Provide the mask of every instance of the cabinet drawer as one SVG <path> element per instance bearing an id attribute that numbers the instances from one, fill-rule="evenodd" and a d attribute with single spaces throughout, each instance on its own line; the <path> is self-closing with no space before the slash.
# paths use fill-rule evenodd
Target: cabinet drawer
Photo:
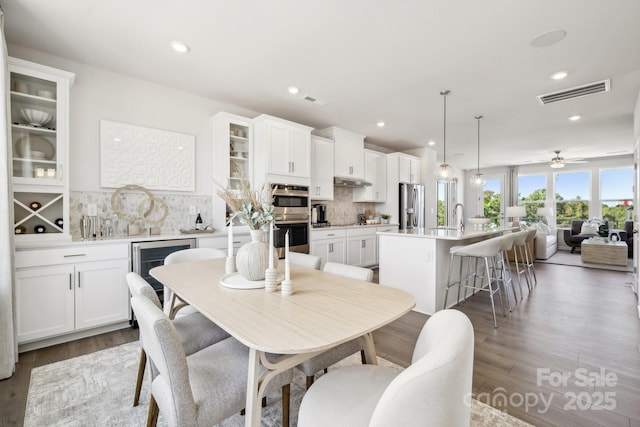
<path id="1" fill-rule="evenodd" d="M 115 244 L 99 244 L 72 246 L 46 249 L 20 250 L 16 252 L 16 268 L 34 267 L 39 266 L 68 264 L 80 262 L 99 261 L 110 259 L 116 259 L 129 258 L 130 243 L 117 243 Z"/>
<path id="2" fill-rule="evenodd" d="M 325 239 L 342 238 L 346 237 L 346 229 L 341 229 L 335 230 L 311 230 L 311 239 L 314 240 Z"/>
<path id="3" fill-rule="evenodd" d="M 379 232 L 398 232 L 399 228 L 397 225 L 391 225 L 389 226 L 377 227 L 376 231 Z"/>
<path id="4" fill-rule="evenodd" d="M 347 229 L 347 237 L 355 237 L 360 236 L 375 235 L 376 231 L 376 227 L 370 227 L 362 226 L 364 227 L 360 228 Z"/>

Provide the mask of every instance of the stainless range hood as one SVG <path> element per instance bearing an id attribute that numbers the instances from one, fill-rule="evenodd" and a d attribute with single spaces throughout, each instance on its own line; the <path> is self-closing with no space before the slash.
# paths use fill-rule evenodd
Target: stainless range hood
<path id="1" fill-rule="evenodd" d="M 334 186 L 340 187 L 353 188 L 361 188 L 373 185 L 371 183 L 363 180 L 337 177 L 334 177 Z"/>

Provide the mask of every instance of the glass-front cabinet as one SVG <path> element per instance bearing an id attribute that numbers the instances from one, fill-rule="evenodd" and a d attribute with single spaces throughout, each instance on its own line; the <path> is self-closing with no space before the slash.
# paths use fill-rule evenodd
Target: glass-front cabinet
<path id="1" fill-rule="evenodd" d="M 68 111 L 69 88 L 73 83 L 75 75 L 71 73 L 14 58 L 9 58 L 10 70 L 10 97 L 14 216 L 14 227 L 16 235 L 44 238 L 59 237 L 69 238 L 68 217 Z"/>

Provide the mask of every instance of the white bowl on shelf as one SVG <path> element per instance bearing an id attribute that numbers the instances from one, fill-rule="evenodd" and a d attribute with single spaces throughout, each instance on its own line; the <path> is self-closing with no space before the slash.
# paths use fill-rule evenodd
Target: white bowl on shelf
<path id="1" fill-rule="evenodd" d="M 55 99 L 55 93 L 51 91 L 45 90 L 37 90 L 36 93 L 36 95 L 42 97 L 50 99 Z"/>
<path id="2" fill-rule="evenodd" d="M 491 220 L 490 218 L 480 217 L 474 217 L 472 218 L 467 218 L 467 221 L 472 224 L 477 225 L 483 225 L 488 224 L 492 221 Z"/>
<path id="3" fill-rule="evenodd" d="M 44 111 L 31 108 L 21 108 L 21 112 L 23 116 L 27 121 L 28 124 L 35 126 L 42 126 L 46 124 L 53 118 L 52 114 Z"/>

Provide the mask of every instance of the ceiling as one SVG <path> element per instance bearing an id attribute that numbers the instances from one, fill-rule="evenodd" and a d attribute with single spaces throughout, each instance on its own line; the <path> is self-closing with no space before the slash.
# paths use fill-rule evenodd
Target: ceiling
<path id="1" fill-rule="evenodd" d="M 407 0 L 399 2 L 380 0 L 214 0 L 0 0 L 5 13 L 5 31 L 8 42 L 244 107 L 319 128 L 336 125 L 366 135 L 366 142 L 400 151 L 424 146 L 433 139 L 441 162 L 443 154 L 443 89 L 452 91 L 447 100 L 446 162 L 464 169 L 477 167 L 477 123 L 474 116 L 482 113 L 480 167 L 548 162 L 559 149 L 563 157 L 594 158 L 633 152 L 633 112 L 640 89 L 640 1 L 634 0 L 455 0 Z M 536 96 L 602 80 L 611 78 L 611 91 L 543 106 L 538 103 Z M 566 38 L 548 47 L 534 47 L 529 43 L 540 33 L 560 29 L 566 31 Z M 178 54 L 168 46 L 171 40 L 179 40 L 191 47 L 188 54 Z M 570 74 L 564 80 L 554 81 L 549 76 L 562 69 Z M 323 106 L 300 99 L 306 94 L 326 102 Z M 297 97 L 286 92 L 289 85 L 301 88 Z M 568 116 L 581 114 L 582 120 L 570 123 Z"/>

